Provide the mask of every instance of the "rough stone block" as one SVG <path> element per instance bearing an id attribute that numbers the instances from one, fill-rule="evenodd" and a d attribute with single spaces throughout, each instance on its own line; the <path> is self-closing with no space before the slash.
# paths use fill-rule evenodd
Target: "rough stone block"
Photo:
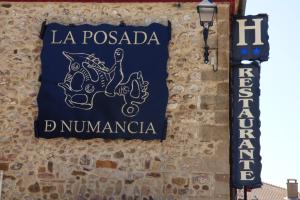
<path id="1" fill-rule="evenodd" d="M 210 71 L 206 71 L 202 72 L 201 76 L 201 80 L 206 81 L 223 81 L 228 80 L 229 77 L 228 72 L 227 70 L 219 70 L 216 72 L 212 71 L 214 70 L 208 70 Z"/>
<path id="2" fill-rule="evenodd" d="M 218 9 L 217 18 L 220 19 L 225 19 L 229 20 L 230 6 L 229 4 L 220 4 L 218 5 Z"/>
<path id="3" fill-rule="evenodd" d="M 229 97 L 229 83 L 219 83 L 217 86 L 217 94 L 220 95 L 228 95 Z"/>
<path id="4" fill-rule="evenodd" d="M 123 151 L 119 151 L 115 153 L 114 154 L 114 158 L 115 158 L 119 159 L 124 158 L 124 154 Z"/>
<path id="5" fill-rule="evenodd" d="M 227 96 L 216 96 L 216 109 L 219 110 L 224 110 L 224 109 L 228 110 L 229 108 L 229 97 Z"/>
<path id="6" fill-rule="evenodd" d="M 44 186 L 43 185 L 42 190 L 44 193 L 48 193 L 52 192 L 56 190 L 56 187 L 54 186 Z"/>
<path id="7" fill-rule="evenodd" d="M 199 137 L 201 140 L 202 141 L 213 141 L 224 140 L 228 140 L 229 136 L 229 127 L 227 126 L 214 126 L 208 125 L 206 126 L 201 126 L 199 129 Z"/>
<path id="8" fill-rule="evenodd" d="M 72 175 L 77 176 L 85 176 L 86 174 L 86 172 L 80 171 L 78 171 L 74 170 L 73 172 L 72 170 Z"/>
<path id="9" fill-rule="evenodd" d="M 230 181 L 230 175 L 228 174 L 215 174 L 214 179 L 215 177 L 215 181 L 227 183 Z"/>
<path id="10" fill-rule="evenodd" d="M 40 192 L 40 187 L 39 183 L 36 182 L 36 183 L 29 186 L 28 189 L 29 192 L 34 193 Z"/>
<path id="11" fill-rule="evenodd" d="M 229 174 L 216 174 L 215 177 L 215 197 L 219 197 L 217 198 L 223 197 L 229 195 L 230 195 L 229 177 Z"/>
<path id="12" fill-rule="evenodd" d="M 7 171 L 9 168 L 9 163 L 0 163 L 0 170 L 5 171 Z"/>
<path id="13" fill-rule="evenodd" d="M 171 182 L 176 185 L 181 186 L 185 185 L 186 181 L 186 179 L 182 177 L 176 177 L 172 178 L 172 181 Z"/>
<path id="14" fill-rule="evenodd" d="M 218 65 L 219 69 L 224 69 L 229 70 L 229 59 L 230 61 L 229 56 L 229 51 L 224 50 L 220 49 L 219 48 L 218 55 Z M 228 79 L 229 77 L 229 71 L 228 72 Z"/>
<path id="15" fill-rule="evenodd" d="M 147 173 L 146 176 L 150 177 L 157 178 L 161 177 L 161 174 L 159 173 L 153 172 L 149 172 L 151 173 Z"/>
<path id="16" fill-rule="evenodd" d="M 48 170 L 51 174 L 53 171 L 53 162 L 51 161 L 49 161 L 47 166 L 48 168 Z"/>
<path id="17" fill-rule="evenodd" d="M 215 112 L 215 122 L 218 124 L 228 124 L 229 122 L 229 115 L 228 111 L 219 111 Z"/>
<path id="18" fill-rule="evenodd" d="M 107 168 L 116 169 L 118 164 L 116 162 L 108 160 L 97 160 L 96 163 L 96 168 Z"/>
<path id="19" fill-rule="evenodd" d="M 201 97 L 201 106 L 200 104 L 201 109 L 206 110 L 225 110 L 229 109 L 229 97 L 227 96 L 223 96 L 217 95 L 219 96 L 214 96 L 206 95 Z"/>
<path id="20" fill-rule="evenodd" d="M 225 42 L 229 43 L 230 39 L 229 41 L 229 36 L 230 32 L 228 31 L 223 31 L 225 30 L 229 30 L 230 28 L 230 24 L 229 20 L 219 20 L 217 23 L 218 30 L 222 30 L 219 32 L 218 33 L 218 41 Z M 221 38 L 224 37 L 228 39 L 226 40 L 220 40 L 220 38 Z M 221 47 L 219 42 L 218 44 L 218 48 L 222 48 L 222 45 Z"/>
<path id="21" fill-rule="evenodd" d="M 41 179 L 53 179 L 54 177 L 54 175 L 50 173 L 38 173 L 38 178 Z"/>
<path id="22" fill-rule="evenodd" d="M 224 137 L 227 137 L 227 139 L 219 142 L 216 148 L 217 148 L 216 151 L 216 155 L 218 155 L 218 158 L 220 162 L 223 161 L 224 163 L 224 167 L 227 164 L 229 164 L 229 140 L 230 136 L 229 131 L 228 129 L 228 134 Z"/>
<path id="23" fill-rule="evenodd" d="M 220 35 L 218 38 L 218 47 L 220 51 L 228 50 L 230 45 L 230 41 L 229 43 L 230 40 L 229 35 Z M 226 24 L 228 24 L 227 22 Z"/>

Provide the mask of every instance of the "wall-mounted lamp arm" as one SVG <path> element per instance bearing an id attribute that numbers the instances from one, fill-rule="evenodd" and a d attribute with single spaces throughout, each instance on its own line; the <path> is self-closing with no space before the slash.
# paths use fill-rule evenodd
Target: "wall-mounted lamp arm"
<path id="1" fill-rule="evenodd" d="M 209 27 L 208 23 L 205 23 L 204 27 L 203 28 L 203 36 L 205 45 L 204 48 L 204 61 L 206 65 L 209 61 L 209 47 L 207 43 L 209 31 Z"/>

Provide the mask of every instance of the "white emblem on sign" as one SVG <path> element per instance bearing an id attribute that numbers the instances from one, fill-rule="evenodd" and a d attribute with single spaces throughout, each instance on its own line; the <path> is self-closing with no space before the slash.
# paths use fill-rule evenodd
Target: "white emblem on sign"
<path id="1" fill-rule="evenodd" d="M 145 102 L 149 95 L 148 90 L 149 81 L 144 81 L 141 71 L 137 72 L 131 73 L 128 79 L 124 82 L 123 66 L 124 50 L 120 48 L 117 48 L 114 53 L 114 57 L 115 63 L 111 68 L 107 68 L 104 62 L 102 61 L 93 54 L 63 52 L 63 55 L 70 61 L 69 70 L 65 77 L 64 81 L 57 84 L 64 89 L 65 99 L 66 104 L 70 107 L 88 110 L 92 109 L 94 104 L 94 98 L 97 93 L 103 93 L 108 97 L 115 97 L 119 96 L 123 97 L 124 103 L 121 109 L 122 115 L 129 117 L 133 117 L 137 115 L 139 111 L 139 106 Z"/>

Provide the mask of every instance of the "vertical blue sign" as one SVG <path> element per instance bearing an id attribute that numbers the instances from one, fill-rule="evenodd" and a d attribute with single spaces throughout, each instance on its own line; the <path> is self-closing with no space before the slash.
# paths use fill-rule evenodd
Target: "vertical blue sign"
<path id="1" fill-rule="evenodd" d="M 259 107 L 260 85 L 260 67 L 258 63 L 254 62 L 246 65 L 244 64 L 239 64 L 232 67 L 231 96 L 232 113 L 231 122 L 231 139 L 232 169 L 232 185 L 236 188 L 241 188 L 245 187 L 250 188 L 256 188 L 262 186 L 260 175 L 261 171 L 260 140 L 260 112 Z"/>
<path id="2" fill-rule="evenodd" d="M 232 22 L 232 60 L 235 61 L 248 60 L 252 60 L 267 61 L 269 57 L 269 45 L 268 38 L 269 40 L 268 31 L 268 15 L 264 14 L 260 14 L 255 16 L 249 15 L 251 16 L 234 16 Z"/>

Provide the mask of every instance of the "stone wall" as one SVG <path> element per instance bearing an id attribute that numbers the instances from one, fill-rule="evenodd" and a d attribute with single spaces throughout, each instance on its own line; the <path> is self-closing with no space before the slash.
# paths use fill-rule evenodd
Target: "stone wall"
<path id="1" fill-rule="evenodd" d="M 172 3 L 9 3 L 1 2 L 0 7 L 0 106 L 0 170 L 4 170 L 2 200 L 66 199 L 73 200 L 91 199 L 96 200 L 131 200 L 135 199 L 146 200 L 186 199 L 197 200 L 220 200 L 229 199 L 229 112 L 228 108 L 229 42 L 229 4 L 218 4 L 217 22 L 210 31 L 209 42 L 212 58 L 218 64 L 219 72 L 212 72 L 212 65 L 203 65 L 203 42 L 198 15 L 195 8 L 196 3 L 184 3 L 179 7 Z M 50 22 L 71 23 L 106 23 L 119 24 L 122 19 L 127 24 L 146 25 L 152 22 L 164 23 L 169 19 L 172 23 L 172 39 L 169 46 L 170 58 L 168 64 L 168 74 L 169 100 L 167 112 L 168 124 L 167 138 L 165 141 L 111 140 L 96 139 L 90 140 L 66 139 L 35 139 L 33 131 L 33 122 L 37 115 L 37 107 L 36 98 L 39 87 L 38 77 L 40 72 L 40 52 L 42 43 L 38 36 L 43 19 Z"/>

